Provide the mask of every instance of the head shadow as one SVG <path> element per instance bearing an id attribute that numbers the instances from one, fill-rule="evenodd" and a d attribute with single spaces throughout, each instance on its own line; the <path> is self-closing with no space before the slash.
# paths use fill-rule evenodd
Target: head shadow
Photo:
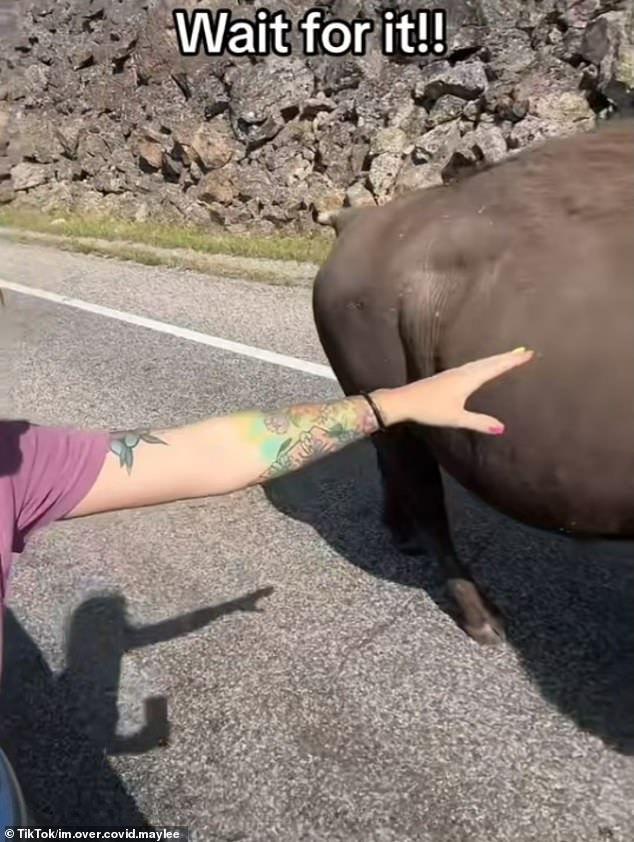
<path id="1" fill-rule="evenodd" d="M 125 597 L 117 593 L 95 594 L 80 604 L 71 615 L 67 628 L 65 669 L 59 674 L 52 672 L 41 651 L 12 610 L 5 610 L 4 637 L 4 662 L 0 695 L 0 742 L 14 768 L 36 824 L 74 825 L 103 824 L 151 828 L 149 823 L 109 761 L 108 755 L 140 754 L 169 744 L 170 728 L 167 699 L 161 695 L 144 699 L 145 723 L 136 733 L 124 736 L 117 735 L 118 713 L 117 703 L 122 660 L 126 651 L 187 635 L 232 612 L 259 612 L 258 601 L 272 593 L 273 588 L 265 588 L 228 602 L 204 608 L 151 625 L 134 626 L 127 617 Z"/>
<path id="2" fill-rule="evenodd" d="M 17 474 L 22 464 L 23 460 L 21 445 L 21 437 L 30 429 L 31 425 L 26 421 L 0 419 L 0 478 L 5 477 L 13 476 Z"/>
<path id="3" fill-rule="evenodd" d="M 634 600 L 634 546 L 631 542 L 581 541 L 531 528 L 498 514 L 446 477 L 446 499 L 457 553 L 470 566 L 478 586 L 494 601 L 506 619 L 508 644 L 515 649 L 525 670 L 545 698 L 581 728 L 601 738 L 608 747 L 623 754 L 634 755 L 634 633 L 630 610 Z M 341 557 L 371 574 L 411 588 L 422 588 L 443 611 L 448 609 L 447 595 L 438 563 L 425 556 L 409 556 L 398 553 L 381 521 L 382 495 L 375 454 L 370 444 L 363 442 L 298 472 L 275 480 L 266 485 L 266 496 L 281 513 L 309 524 Z"/>

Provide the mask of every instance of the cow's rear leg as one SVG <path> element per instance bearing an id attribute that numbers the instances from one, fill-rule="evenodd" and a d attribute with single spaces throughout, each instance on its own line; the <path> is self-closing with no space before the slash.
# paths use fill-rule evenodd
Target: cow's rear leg
<path id="1" fill-rule="evenodd" d="M 393 293 L 387 288 L 374 290 L 370 296 L 362 278 L 357 290 L 349 279 L 330 277 L 328 272 L 319 272 L 313 290 L 313 313 L 319 338 L 340 386 L 345 395 L 356 395 L 362 390 L 396 387 L 407 384 L 407 367 L 403 348 L 400 338 L 396 310 L 392 305 Z M 400 505 L 401 465 L 398 433 L 391 427 L 387 432 L 377 434 L 371 438 L 378 455 L 383 489 L 383 522 L 389 529 L 396 545 L 401 551 L 415 554 L 421 551 L 420 528 L 409 512 Z"/>
<path id="2" fill-rule="evenodd" d="M 503 624 L 498 613 L 479 592 L 469 572 L 457 556 L 450 533 L 443 486 L 439 468 L 417 426 L 401 424 L 373 436 L 383 483 L 384 519 L 399 544 L 411 552 L 414 539 L 422 537 L 441 563 L 449 591 L 456 608 L 456 621 L 478 643 L 496 643 L 504 638 Z M 313 290 L 313 311 L 320 340 L 341 387 L 346 395 L 358 395 L 360 391 L 403 386 L 411 379 L 399 328 L 398 309 L 394 306 L 393 293 L 388 286 L 369 290 L 361 274 L 355 286 L 349 277 L 323 272 L 318 275 Z"/>
<path id="3" fill-rule="evenodd" d="M 440 470 L 421 435 L 409 425 L 396 425 L 383 432 L 376 433 L 372 438 L 376 450 L 383 487 L 384 521 L 390 529 L 398 547 L 412 553 L 427 547 L 439 559 L 456 608 L 455 619 L 470 636 L 481 644 L 497 643 L 504 639 L 503 624 L 499 614 L 479 592 L 468 570 L 458 559 L 451 537 Z M 408 381 L 407 368 L 398 334 L 391 335 L 390 327 L 378 317 L 374 323 L 367 311 L 361 317 L 356 309 L 337 307 L 342 321 L 334 320 L 331 309 L 327 319 L 321 315 L 329 309 L 323 305 L 328 287 L 318 293 L 322 299 L 315 311 L 315 320 L 321 341 L 340 385 L 346 395 L 403 385 Z"/>
<path id="4" fill-rule="evenodd" d="M 415 556 L 426 552 L 426 543 L 422 525 L 413 510 L 402 504 L 405 497 L 404 486 L 407 482 L 407 477 L 402 476 L 403 471 L 409 470 L 402 457 L 406 443 L 402 434 L 398 429 L 390 428 L 387 432 L 375 434 L 372 439 L 376 454 L 382 486 L 382 522 L 390 533 L 394 545 L 401 553 Z"/>
<path id="5" fill-rule="evenodd" d="M 399 507 L 404 522 L 416 524 L 427 549 L 438 558 L 444 574 L 448 590 L 455 607 L 454 618 L 468 635 L 481 644 L 497 644 L 505 639 L 504 623 L 498 610 L 478 589 L 467 567 L 458 558 L 451 535 L 440 469 L 417 429 L 410 425 L 398 425 L 382 435 L 378 434 L 376 443 L 379 465 L 384 483 L 384 492 L 394 498 L 389 505 Z"/>

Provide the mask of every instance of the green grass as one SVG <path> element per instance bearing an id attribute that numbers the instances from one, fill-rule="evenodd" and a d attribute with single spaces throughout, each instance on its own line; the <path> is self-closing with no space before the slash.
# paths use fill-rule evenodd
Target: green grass
<path id="1" fill-rule="evenodd" d="M 114 242 L 127 242 L 169 249 L 189 249 L 204 254 L 305 262 L 319 264 L 325 259 L 332 245 L 331 240 L 319 233 L 315 235 L 253 236 L 209 233 L 199 228 L 153 223 L 124 221 L 101 217 L 71 214 L 64 212 L 46 214 L 36 211 L 8 208 L 0 208 L 0 226 L 8 227 L 71 238 L 76 241 L 86 237 Z"/>
<path id="2" fill-rule="evenodd" d="M 66 236 L 46 235 L 51 237 L 51 244 L 60 250 L 83 254 L 107 257 L 149 266 L 161 266 L 184 269 L 220 277 L 254 281 L 276 285 L 293 286 L 298 283 L 292 273 L 286 274 L 271 268 L 230 264 L 219 255 L 163 250 L 150 251 L 150 247 L 135 243 L 75 238 Z M 29 232 L 19 228 L 12 240 L 29 245 L 40 232 Z"/>

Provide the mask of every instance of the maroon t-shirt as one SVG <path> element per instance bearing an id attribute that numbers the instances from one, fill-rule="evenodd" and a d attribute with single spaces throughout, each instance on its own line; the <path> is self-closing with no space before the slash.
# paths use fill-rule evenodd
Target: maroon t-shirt
<path id="1" fill-rule="evenodd" d="M 63 518 L 81 502 L 93 486 L 103 465 L 109 447 L 110 437 L 108 433 L 79 431 L 68 428 L 37 426 L 24 421 L 0 421 L 0 668 L 3 648 L 2 624 L 13 554 L 21 553 L 31 532 Z"/>

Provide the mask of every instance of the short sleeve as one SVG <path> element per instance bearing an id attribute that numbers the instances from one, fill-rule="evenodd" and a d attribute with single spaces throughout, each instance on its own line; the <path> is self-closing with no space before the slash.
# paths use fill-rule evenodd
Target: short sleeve
<path id="1" fill-rule="evenodd" d="M 33 531 L 64 518 L 84 499 L 95 483 L 103 466 L 111 438 L 107 433 L 80 431 L 71 428 L 39 426 L 22 422 L 0 422 L 0 438 L 13 443 L 14 451 L 8 458 L 14 463 L 14 470 L 10 478 L 13 490 L 14 525 L 13 552 L 21 553 L 28 537 Z M 5 423 L 14 427 L 3 430 Z"/>

